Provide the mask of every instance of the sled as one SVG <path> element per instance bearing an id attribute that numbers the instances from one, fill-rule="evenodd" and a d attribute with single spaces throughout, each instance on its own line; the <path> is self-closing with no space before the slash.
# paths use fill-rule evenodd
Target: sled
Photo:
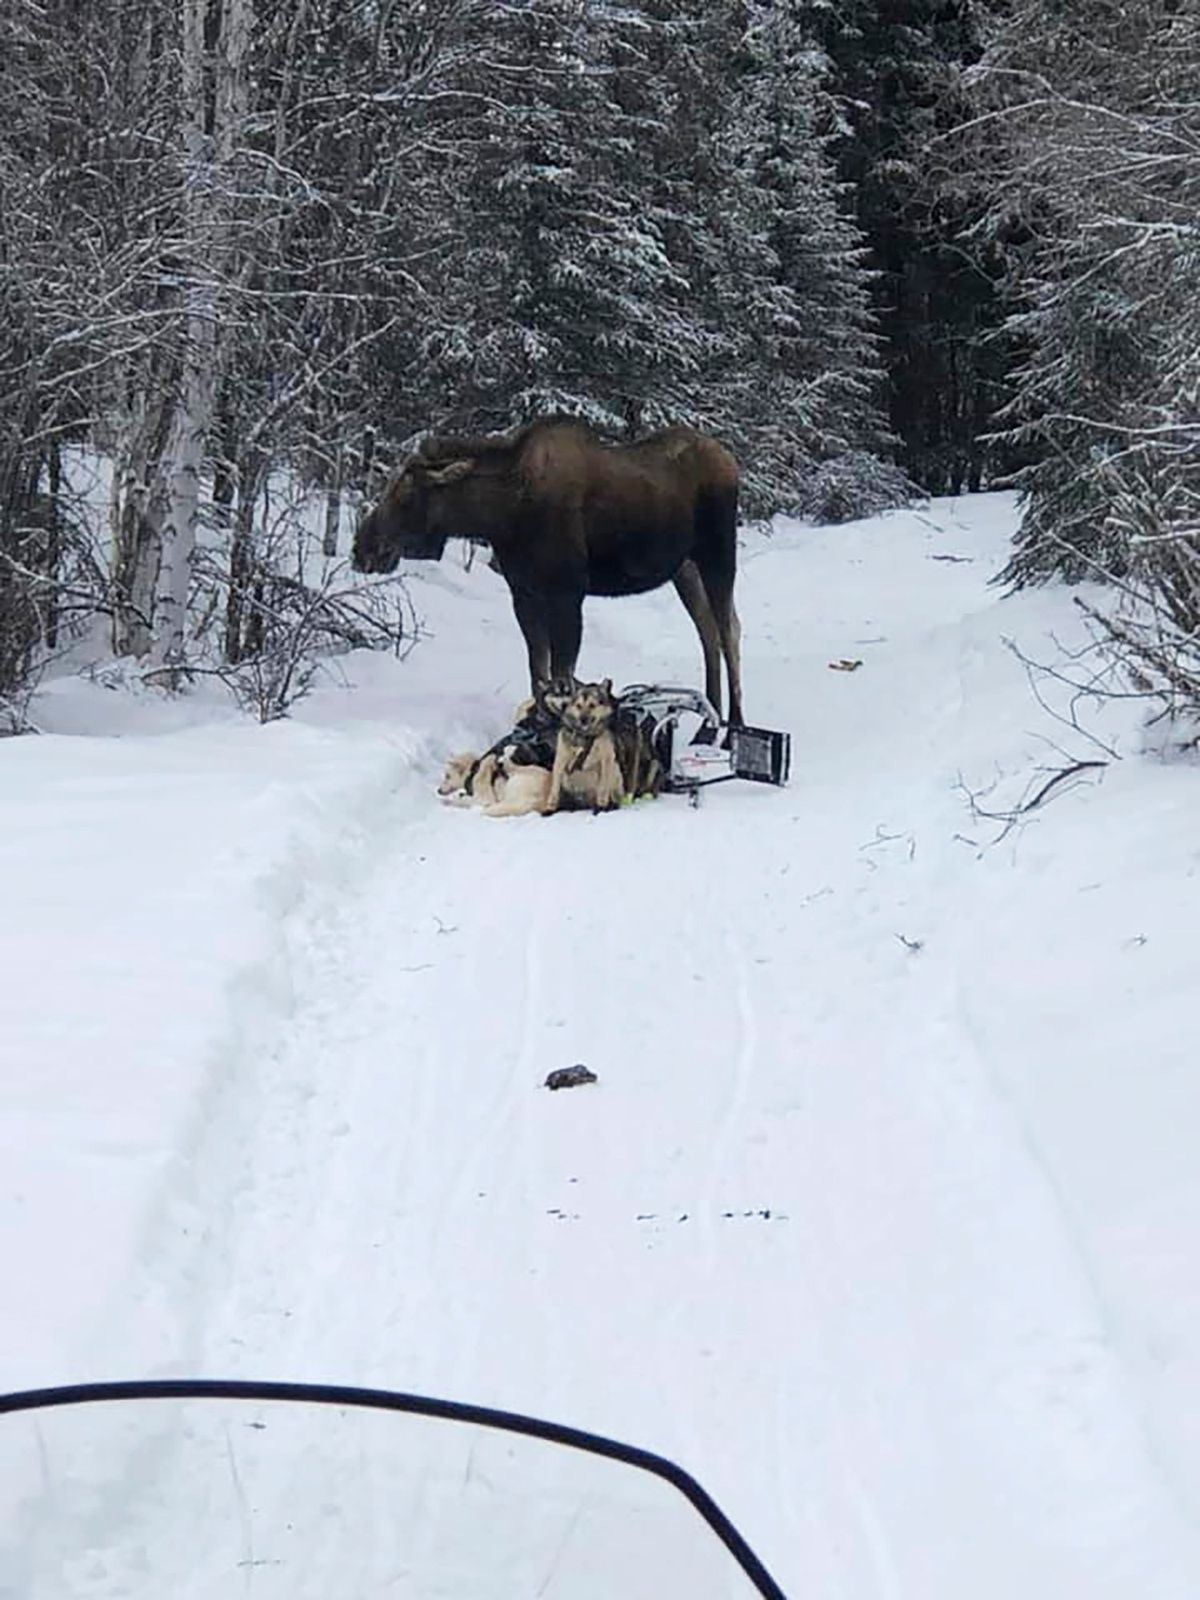
<path id="1" fill-rule="evenodd" d="M 790 774 L 790 736 L 787 732 L 726 725 L 703 693 L 682 687 L 635 684 L 623 689 L 617 697 L 622 710 L 645 720 L 652 729 L 653 748 L 666 775 L 665 792 L 686 794 L 693 805 L 698 805 L 701 791 L 712 784 L 738 780 L 784 786 Z"/>

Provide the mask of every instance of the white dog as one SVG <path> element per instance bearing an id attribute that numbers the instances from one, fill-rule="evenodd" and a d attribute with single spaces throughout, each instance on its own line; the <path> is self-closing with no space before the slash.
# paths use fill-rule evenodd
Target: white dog
<path id="1" fill-rule="evenodd" d="M 540 766 L 515 764 L 509 759 L 510 751 L 506 749 L 497 754 L 490 753 L 480 759 L 470 754 L 454 755 L 448 763 L 437 793 L 449 804 L 462 806 L 479 805 L 486 817 L 507 817 L 546 812 L 553 780 L 550 771 Z"/>

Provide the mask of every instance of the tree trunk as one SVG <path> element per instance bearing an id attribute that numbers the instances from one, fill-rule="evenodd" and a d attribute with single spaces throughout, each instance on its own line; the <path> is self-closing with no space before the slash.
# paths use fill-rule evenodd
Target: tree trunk
<path id="1" fill-rule="evenodd" d="M 173 387 L 170 318 L 174 292 L 160 282 L 155 310 L 162 316 L 163 337 L 153 348 L 120 367 L 120 401 L 115 408 L 110 449 L 113 459 L 109 509 L 111 549 L 111 643 L 115 656 L 145 657 L 152 643 L 154 600 L 161 558 L 161 528 L 152 510 L 151 479 L 162 449 L 167 401 Z M 129 62 L 130 96 L 137 102 L 150 91 L 152 79 L 166 53 L 157 15 L 148 8 Z"/>
<path id="2" fill-rule="evenodd" d="M 199 517 L 201 478 L 207 442 L 214 419 L 220 356 L 219 323 L 222 285 L 230 265 L 230 231 L 225 190 L 226 175 L 241 138 L 248 105 L 247 59 L 253 14 L 252 0 L 222 0 L 213 19 L 210 0 L 183 0 L 182 75 L 182 133 L 184 160 L 182 219 L 187 279 L 181 379 L 161 472 L 165 504 L 161 564 L 157 588 L 155 658 L 162 664 L 177 665 L 184 657 L 190 577 Z M 209 102 L 206 80 L 205 21 L 218 21 L 211 139 L 206 131 Z"/>
<path id="3" fill-rule="evenodd" d="M 110 503 L 110 524 L 113 547 L 112 647 L 115 655 L 145 656 L 152 645 L 155 595 L 161 559 L 162 529 L 151 485 L 152 468 L 162 454 L 162 435 L 167 412 L 163 402 L 146 402 L 143 394 L 166 381 L 156 362 L 151 362 L 131 375 L 131 387 L 142 390 L 128 408 L 118 431 Z"/>
<path id="4" fill-rule="evenodd" d="M 47 539 L 43 568 L 51 582 L 48 589 L 43 626 L 43 638 L 47 647 L 53 649 L 57 647 L 59 636 L 59 598 L 57 582 L 62 555 L 62 468 L 61 445 L 57 437 L 51 441 L 49 448 L 48 472 Z"/>
<path id="5" fill-rule="evenodd" d="M 251 456 L 242 455 L 236 472 L 237 492 L 230 547 L 230 567 L 224 645 L 224 654 L 227 664 L 235 665 L 252 652 L 251 645 L 256 631 L 252 625 L 254 618 L 247 619 L 247 610 L 252 609 L 254 572 L 256 567 L 254 533 L 255 512 L 265 464 L 256 452 Z"/>
<path id="6" fill-rule="evenodd" d="M 335 458 L 332 481 L 326 492 L 322 549 L 324 557 L 333 558 L 338 555 L 338 537 L 342 497 L 342 455 L 339 449 Z"/>

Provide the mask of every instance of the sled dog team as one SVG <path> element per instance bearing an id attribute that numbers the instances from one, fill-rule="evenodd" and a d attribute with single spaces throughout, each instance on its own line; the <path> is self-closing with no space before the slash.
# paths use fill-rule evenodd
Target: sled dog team
<path id="1" fill-rule="evenodd" d="M 594 684 L 562 679 L 543 685 L 516 709 L 514 728 L 482 755 L 461 754 L 451 757 L 437 793 L 450 805 L 479 806 L 487 817 L 507 817 L 570 810 L 608 811 L 637 798 L 658 795 L 666 777 L 654 748 L 653 732 L 644 719 L 622 708 L 609 679 Z"/>

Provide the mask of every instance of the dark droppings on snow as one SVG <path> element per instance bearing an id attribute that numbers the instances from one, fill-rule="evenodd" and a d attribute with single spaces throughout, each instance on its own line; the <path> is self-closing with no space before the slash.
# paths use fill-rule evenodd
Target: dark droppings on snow
<path id="1" fill-rule="evenodd" d="M 776 1211 L 770 1208 L 756 1208 L 737 1211 L 733 1210 L 724 1210 L 720 1214 L 723 1219 L 758 1219 L 768 1221 L 783 1221 L 788 1220 L 787 1214 Z M 639 1213 L 635 1215 L 635 1222 L 659 1221 L 660 1213 Z M 681 1212 L 673 1219 L 678 1223 L 683 1223 L 689 1220 L 691 1213 Z"/>
<path id="2" fill-rule="evenodd" d="M 547 1076 L 544 1086 L 552 1090 L 573 1087 L 598 1082 L 597 1075 L 580 1062 L 569 1067 L 554 1070 Z"/>

